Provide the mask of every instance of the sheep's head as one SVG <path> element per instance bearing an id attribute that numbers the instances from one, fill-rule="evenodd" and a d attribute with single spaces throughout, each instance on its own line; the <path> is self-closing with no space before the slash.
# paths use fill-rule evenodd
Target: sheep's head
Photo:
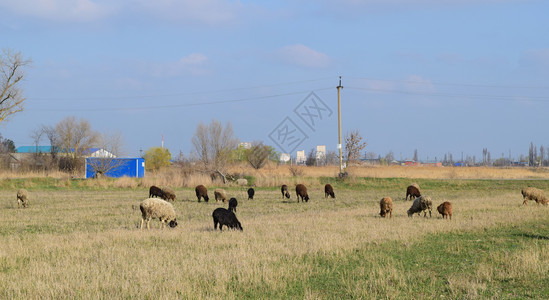
<path id="1" fill-rule="evenodd" d="M 289 199 L 290 198 L 290 194 L 287 190 L 285 193 L 285 197 Z"/>
<path id="2" fill-rule="evenodd" d="M 307 194 L 304 198 L 304 199 L 307 203 L 309 201 L 309 197 Z"/>
<path id="3" fill-rule="evenodd" d="M 173 221 L 172 219 L 169 223 L 169 226 L 172 228 L 176 227 L 178 224 L 175 218 Z"/>
<path id="4" fill-rule="evenodd" d="M 241 231 L 243 231 L 243 229 L 240 222 L 237 221 L 236 224 L 236 228 L 240 230 Z"/>
<path id="5" fill-rule="evenodd" d="M 206 194 L 204 197 L 204 201 L 208 202 L 209 200 L 209 198 Z"/>
<path id="6" fill-rule="evenodd" d="M 335 198 L 335 194 L 332 190 L 330 193 L 331 198 Z"/>

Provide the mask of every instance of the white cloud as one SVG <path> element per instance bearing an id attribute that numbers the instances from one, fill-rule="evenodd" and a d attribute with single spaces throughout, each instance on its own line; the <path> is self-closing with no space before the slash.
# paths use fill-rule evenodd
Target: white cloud
<path id="1" fill-rule="evenodd" d="M 279 59 L 287 63 L 303 67 L 312 68 L 324 68 L 330 66 L 332 62 L 328 55 L 325 54 L 312 49 L 301 44 L 286 46 L 278 50 L 277 50 L 276 54 Z"/>
<path id="2" fill-rule="evenodd" d="M 64 22 L 68 21 L 73 22 L 87 22 L 103 18 L 114 12 L 114 8 L 110 5 L 97 3 L 97 1 L 89 0 L 19 0 L 15 1 L 9 0 L 0 0 L 0 9 L 4 9 L 15 14 L 49 20 L 60 21 Z"/>
<path id="3" fill-rule="evenodd" d="M 195 75 L 201 75 L 207 73 L 205 66 L 204 66 L 208 58 L 203 54 L 199 53 L 193 53 L 189 55 L 184 57 L 176 61 L 161 63 L 156 63 L 151 66 L 153 76 L 160 77 L 172 77 L 187 73 Z"/>

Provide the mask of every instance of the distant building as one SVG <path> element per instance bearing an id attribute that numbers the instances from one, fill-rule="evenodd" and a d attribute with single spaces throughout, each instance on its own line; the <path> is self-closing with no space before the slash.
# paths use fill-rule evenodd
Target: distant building
<path id="1" fill-rule="evenodd" d="M 280 162 L 285 163 L 289 162 L 291 158 L 290 154 L 288 153 L 281 153 L 279 159 Z"/>
<path id="2" fill-rule="evenodd" d="M 86 178 L 97 178 L 97 169 L 103 169 L 108 171 L 103 176 L 115 178 L 126 177 L 130 177 L 143 178 L 145 173 L 145 160 L 142 158 L 110 158 L 104 159 L 96 157 L 86 158 L 85 171 Z"/>
<path id="3" fill-rule="evenodd" d="M 306 159 L 305 150 L 300 150 L 302 151 L 297 151 L 296 162 L 296 164 L 304 164 L 306 163 Z"/>
<path id="4" fill-rule="evenodd" d="M 21 146 L 16 148 L 16 153 L 23 154 L 34 154 L 39 153 L 48 154 L 52 152 L 53 146 Z M 82 151 L 82 155 L 85 157 L 107 157 L 112 158 L 117 156 L 101 148 L 90 148 Z M 59 148 L 55 153 L 62 153 Z M 71 149 L 71 152 L 74 152 L 74 149 Z"/>
<path id="5" fill-rule="evenodd" d="M 240 144 L 239 142 L 239 147 L 241 147 L 245 149 L 250 149 L 252 147 L 252 143 L 250 142 L 241 142 Z"/>
<path id="6" fill-rule="evenodd" d="M 320 145 L 316 147 L 316 160 L 324 162 L 326 158 L 326 146 L 324 145 Z"/>

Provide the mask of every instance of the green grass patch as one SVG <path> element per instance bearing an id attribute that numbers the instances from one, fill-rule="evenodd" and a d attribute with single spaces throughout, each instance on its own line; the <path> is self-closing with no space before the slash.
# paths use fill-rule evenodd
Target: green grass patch
<path id="1" fill-rule="evenodd" d="M 462 231 L 430 235 L 418 241 L 408 243 L 399 241 L 367 246 L 343 254 L 316 254 L 290 259 L 288 263 L 299 269 L 303 266 L 308 269 L 308 273 L 300 278 L 288 281 L 283 289 L 272 289 L 266 284 L 251 286 L 232 283 L 228 288 L 239 298 L 303 298 L 319 296 L 324 299 L 357 299 L 372 298 L 395 299 L 469 299 L 473 298 L 518 299 L 546 299 L 549 292 L 549 258 L 546 253 L 549 248 L 549 216 L 544 219 L 512 226 L 472 232 Z"/>

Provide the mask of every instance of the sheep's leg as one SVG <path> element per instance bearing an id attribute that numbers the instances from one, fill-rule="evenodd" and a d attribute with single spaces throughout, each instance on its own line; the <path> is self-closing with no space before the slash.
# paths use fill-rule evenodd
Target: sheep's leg
<path id="1" fill-rule="evenodd" d="M 141 231 L 143 228 L 144 219 L 142 218 L 140 226 Z"/>

